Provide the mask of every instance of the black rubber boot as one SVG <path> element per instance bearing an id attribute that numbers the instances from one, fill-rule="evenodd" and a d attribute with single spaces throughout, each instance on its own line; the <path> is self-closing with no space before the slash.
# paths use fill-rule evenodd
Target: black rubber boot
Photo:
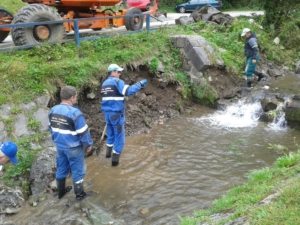
<path id="1" fill-rule="evenodd" d="M 263 73 L 259 72 L 256 71 L 255 74 L 258 78 L 257 80 L 258 82 L 265 77 Z"/>
<path id="2" fill-rule="evenodd" d="M 85 191 L 84 193 L 83 182 L 80 183 L 77 183 L 79 184 L 74 183 L 74 192 L 76 196 L 76 198 L 77 200 L 81 200 L 85 198 L 87 195 Z"/>
<path id="3" fill-rule="evenodd" d="M 119 159 L 120 155 L 115 153 L 113 153 L 112 156 L 112 166 L 118 166 L 119 162 Z"/>
<path id="4" fill-rule="evenodd" d="M 252 84 L 252 81 L 251 80 L 247 80 L 247 87 L 251 88 Z"/>
<path id="5" fill-rule="evenodd" d="M 106 158 L 110 158 L 111 156 L 112 150 L 112 146 L 107 146 L 106 153 Z"/>
<path id="6" fill-rule="evenodd" d="M 65 187 L 65 185 L 66 179 L 64 178 L 62 179 L 57 179 L 56 181 L 57 183 L 58 197 L 60 199 L 68 192 L 72 189 L 72 186 L 69 186 Z"/>

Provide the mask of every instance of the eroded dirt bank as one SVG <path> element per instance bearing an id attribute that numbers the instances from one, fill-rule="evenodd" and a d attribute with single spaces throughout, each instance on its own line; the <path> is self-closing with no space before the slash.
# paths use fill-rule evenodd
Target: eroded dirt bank
<path id="1" fill-rule="evenodd" d="M 142 90 L 135 95 L 134 96 L 126 97 L 126 136 L 139 133 L 147 132 L 154 124 L 162 123 L 168 119 L 176 117 L 187 107 L 191 106 L 191 102 L 183 101 L 178 90 L 178 84 L 164 81 L 153 76 L 146 70 L 142 71 L 129 71 L 124 73 L 121 78 L 128 84 L 133 84 L 138 81 L 144 79 L 148 79 L 149 82 L 146 88 Z M 100 92 L 100 84 L 97 91 L 93 91 L 95 98 L 90 99 L 86 96 L 92 92 L 88 89 L 84 90 L 79 100 L 79 106 L 82 111 L 86 115 L 87 121 L 91 129 L 91 132 L 95 142 L 95 148 L 99 147 L 99 141 L 105 125 L 103 113 L 100 110 L 100 103 L 101 99 Z"/>

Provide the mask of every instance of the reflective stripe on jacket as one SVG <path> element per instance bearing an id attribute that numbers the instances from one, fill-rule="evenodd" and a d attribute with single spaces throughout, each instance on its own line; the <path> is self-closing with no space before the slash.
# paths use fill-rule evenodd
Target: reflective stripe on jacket
<path id="1" fill-rule="evenodd" d="M 129 96 L 134 94 L 142 89 L 140 82 L 138 82 L 132 85 L 128 85 L 122 80 L 118 78 L 109 76 L 103 83 L 101 89 L 102 100 L 101 105 L 101 110 L 104 112 L 124 112 L 125 102 L 125 96 Z"/>
<path id="2" fill-rule="evenodd" d="M 79 146 L 83 146 L 84 150 L 87 147 L 92 145 L 93 143 L 90 133 L 88 129 L 88 125 L 86 124 L 84 116 L 78 108 L 68 105 L 64 104 L 60 104 L 55 106 L 50 110 L 49 115 L 49 128 L 51 132 L 52 138 L 58 148 L 73 148 Z"/>

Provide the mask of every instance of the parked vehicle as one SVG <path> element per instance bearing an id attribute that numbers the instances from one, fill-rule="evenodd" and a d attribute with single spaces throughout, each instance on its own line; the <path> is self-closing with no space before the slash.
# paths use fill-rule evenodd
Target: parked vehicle
<path id="1" fill-rule="evenodd" d="M 28 4 L 18 11 L 14 16 L 6 10 L 0 7 L 0 25 L 29 23 L 33 22 L 60 21 L 64 19 L 69 19 L 94 18 L 92 17 L 104 18 L 97 20 L 81 20 L 78 24 L 78 29 L 87 29 L 100 30 L 104 28 L 125 26 L 127 30 L 133 31 L 142 29 L 144 20 L 144 15 L 140 7 L 127 7 L 124 0 L 21 0 Z M 43 42 L 62 42 L 66 32 L 74 30 L 75 24 L 72 22 L 60 22 L 62 23 L 40 25 L 36 25 L 32 27 L 25 26 L 15 27 L 11 29 L 5 28 L 0 28 L 0 43 L 5 39 L 10 31 L 14 43 L 16 46 L 27 45 L 34 45 Z M 153 16 L 158 9 L 157 4 L 157 0 L 142 0 L 146 4 L 145 9 L 150 12 Z"/>
<path id="2" fill-rule="evenodd" d="M 158 0 L 127 0 L 127 5 L 129 8 L 132 7 L 138 8 L 142 10 L 142 11 L 146 11 L 150 10 L 151 6 L 155 6 L 153 5 L 158 4 Z"/>
<path id="3" fill-rule="evenodd" d="M 0 7 L 0 25 L 4 25 L 9 24 L 12 22 L 13 18 L 13 17 L 12 13 L 11 13 L 5 9 Z M 9 35 L 10 29 L 8 28 L 4 28 L 0 29 L 0 43 Z"/>
<path id="4" fill-rule="evenodd" d="M 176 11 L 181 13 L 190 12 L 202 7 L 208 5 L 212 6 L 218 9 L 222 6 L 222 1 L 220 0 L 189 0 L 189 1 L 179 4 L 176 5 Z"/>

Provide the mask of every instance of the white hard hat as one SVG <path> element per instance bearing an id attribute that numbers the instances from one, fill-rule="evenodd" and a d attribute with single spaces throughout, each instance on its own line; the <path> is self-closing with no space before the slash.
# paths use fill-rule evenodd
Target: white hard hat
<path id="1" fill-rule="evenodd" d="M 111 64 L 110 66 L 109 64 L 108 71 L 108 72 L 117 71 L 121 72 L 121 71 L 125 70 L 124 69 L 116 64 Z"/>
<path id="2" fill-rule="evenodd" d="M 241 34 L 241 37 L 244 37 L 246 33 L 250 32 L 251 30 L 248 28 L 244 28 Z"/>

